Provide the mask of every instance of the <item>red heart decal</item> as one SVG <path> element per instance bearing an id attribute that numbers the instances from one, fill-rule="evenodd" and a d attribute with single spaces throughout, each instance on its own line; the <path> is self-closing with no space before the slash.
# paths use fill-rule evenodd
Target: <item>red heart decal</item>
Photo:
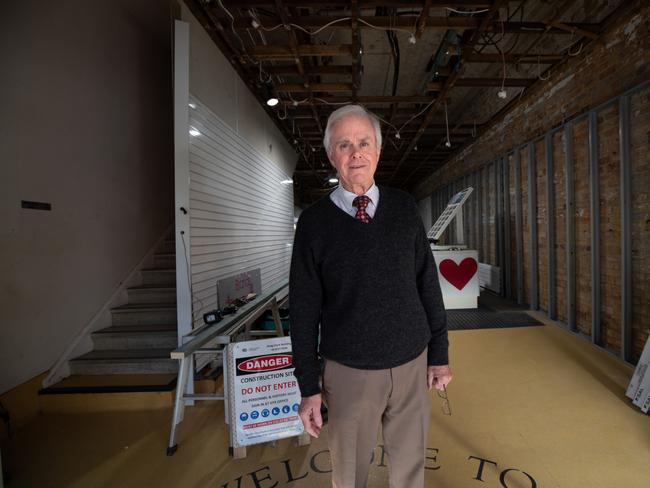
<path id="1" fill-rule="evenodd" d="M 478 266 L 476 260 L 470 257 L 466 257 L 459 265 L 451 259 L 444 259 L 439 266 L 441 275 L 457 289 L 462 290 L 474 275 L 476 274 Z"/>

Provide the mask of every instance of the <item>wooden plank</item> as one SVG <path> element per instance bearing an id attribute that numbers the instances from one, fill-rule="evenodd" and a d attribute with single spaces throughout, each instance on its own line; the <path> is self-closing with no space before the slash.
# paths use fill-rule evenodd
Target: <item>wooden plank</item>
<path id="1" fill-rule="evenodd" d="M 310 83 L 306 86 L 302 84 L 296 84 L 284 83 L 276 86 L 276 90 L 280 92 L 307 92 L 311 91 L 322 92 L 352 92 L 353 88 L 353 83 Z"/>
<path id="2" fill-rule="evenodd" d="M 351 56 L 352 52 L 352 45 L 297 45 L 297 54 L 299 57 L 318 56 Z M 296 56 L 290 46 L 273 46 L 268 45 L 264 46 L 256 46 L 250 49 L 252 56 L 260 60 L 280 60 L 295 59 Z"/>

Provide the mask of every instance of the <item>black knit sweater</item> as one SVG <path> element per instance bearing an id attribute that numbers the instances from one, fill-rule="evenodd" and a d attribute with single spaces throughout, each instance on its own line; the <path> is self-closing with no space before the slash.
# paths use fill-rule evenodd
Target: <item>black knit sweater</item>
<path id="1" fill-rule="evenodd" d="M 414 359 L 428 346 L 428 364 L 433 365 L 448 364 L 447 322 L 435 265 L 415 201 L 405 192 L 380 186 L 380 197 L 374 218 L 370 224 L 360 222 L 339 209 L 327 195 L 301 214 L 296 231 L 290 273 L 290 305 L 291 335 L 296 376 L 303 398 L 320 392 L 318 354 L 347 366 L 360 369 L 382 369 L 395 367 Z"/>

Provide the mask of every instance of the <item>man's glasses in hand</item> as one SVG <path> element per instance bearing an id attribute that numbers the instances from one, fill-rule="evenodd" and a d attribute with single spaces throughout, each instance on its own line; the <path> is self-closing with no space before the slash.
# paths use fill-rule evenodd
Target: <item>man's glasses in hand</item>
<path id="1" fill-rule="evenodd" d="M 437 393 L 440 398 L 443 399 L 442 410 L 444 415 L 448 415 L 450 416 L 452 415 L 448 396 L 447 392 L 446 387 L 447 386 L 443 385 L 443 390 L 436 390 Z"/>

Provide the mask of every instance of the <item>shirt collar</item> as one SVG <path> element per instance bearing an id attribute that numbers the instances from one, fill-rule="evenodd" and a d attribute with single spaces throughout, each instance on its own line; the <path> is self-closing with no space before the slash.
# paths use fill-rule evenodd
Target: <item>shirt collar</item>
<path id="1" fill-rule="evenodd" d="M 337 189 L 337 190 L 346 203 L 348 208 L 352 208 L 354 199 L 358 196 L 355 193 L 347 191 L 341 184 Z M 379 190 L 376 184 L 375 183 L 366 191 L 365 195 L 369 197 L 373 205 L 376 205 L 378 200 L 379 194 Z"/>

